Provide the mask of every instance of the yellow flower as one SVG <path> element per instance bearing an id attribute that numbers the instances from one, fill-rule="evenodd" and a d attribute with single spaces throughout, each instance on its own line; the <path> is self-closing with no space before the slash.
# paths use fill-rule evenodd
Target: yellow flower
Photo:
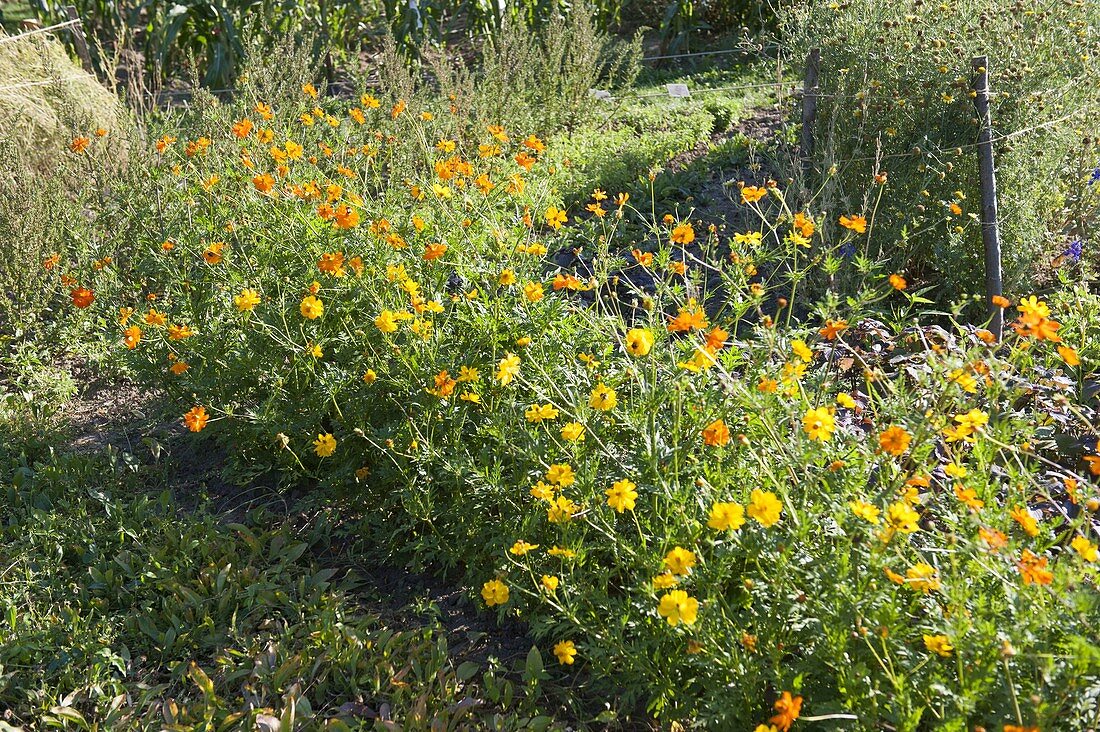
<path id="1" fill-rule="evenodd" d="M 1017 310 L 1024 315 L 1032 316 L 1039 319 L 1048 318 L 1051 314 L 1049 307 L 1044 301 L 1039 300 L 1033 295 L 1026 298 L 1022 298 L 1017 306 Z"/>
<path id="2" fill-rule="evenodd" d="M 667 571 L 658 575 L 654 578 L 652 583 L 654 588 L 659 590 L 668 589 L 677 585 L 679 581 L 675 575 Z"/>
<path id="3" fill-rule="evenodd" d="M 658 608 L 658 614 L 666 619 L 669 625 L 674 627 L 681 623 L 688 625 L 694 624 L 697 618 L 698 606 L 698 601 L 682 590 L 672 590 L 661 597 Z"/>
<path id="4" fill-rule="evenodd" d="M 234 304 L 239 312 L 247 312 L 253 310 L 261 301 L 261 297 L 260 293 L 253 289 L 245 288 L 238 295 L 234 297 Z"/>
<path id="5" fill-rule="evenodd" d="M 618 513 L 622 513 L 627 510 L 634 510 L 637 497 L 636 484 L 627 479 L 622 479 L 614 483 L 611 488 L 607 489 L 605 493 L 607 497 L 607 504 Z"/>
<path id="6" fill-rule="evenodd" d="M 877 524 L 880 516 L 880 509 L 872 504 L 859 500 L 855 500 L 848 503 L 850 509 L 854 515 L 873 524 Z"/>
<path id="7" fill-rule="evenodd" d="M 944 469 L 946 475 L 953 478 L 962 478 L 966 476 L 967 472 L 966 468 L 956 463 L 952 462 L 947 464 Z"/>
<path id="8" fill-rule="evenodd" d="M 771 527 L 781 519 L 782 504 L 775 494 L 769 491 L 763 491 L 759 489 L 754 489 L 751 494 L 751 500 L 747 509 L 748 515 L 765 527 Z"/>
<path id="9" fill-rule="evenodd" d="M 523 540 L 517 540 L 509 550 L 510 553 L 517 556 L 522 556 L 538 548 L 540 546 L 536 544 L 531 544 Z"/>
<path id="10" fill-rule="evenodd" d="M 548 225 L 557 230 L 568 221 L 565 211 L 564 211 L 552 206 L 545 211 L 545 219 Z"/>
<path id="11" fill-rule="evenodd" d="M 308 295 L 300 302 L 300 311 L 303 317 L 312 320 L 321 317 L 324 311 L 324 307 L 322 301 L 313 295 Z"/>
<path id="12" fill-rule="evenodd" d="M 558 642 L 553 648 L 553 652 L 559 662 L 564 665 L 573 665 L 577 651 L 573 640 Z"/>
<path id="13" fill-rule="evenodd" d="M 589 405 L 594 409 L 601 411 L 609 411 L 615 407 L 617 403 L 617 395 L 615 390 L 600 382 L 590 393 Z"/>
<path id="14" fill-rule="evenodd" d="M 333 455 L 336 449 L 337 442 L 333 435 L 328 433 L 320 434 L 313 442 L 314 450 L 319 457 L 327 457 Z"/>
<path id="15" fill-rule="evenodd" d="M 544 295 L 544 290 L 542 284 L 534 282 L 529 282 L 524 285 L 524 296 L 529 302 L 534 303 L 543 299 Z"/>
<path id="16" fill-rule="evenodd" d="M 919 590 L 926 594 L 940 589 L 941 584 L 934 567 L 926 563 L 917 563 L 906 571 L 906 581 L 914 589 Z"/>
<path id="17" fill-rule="evenodd" d="M 813 361 L 813 352 L 802 340 L 796 340 L 792 342 L 792 350 L 797 357 L 808 363 Z"/>
<path id="18" fill-rule="evenodd" d="M 736 530 L 741 528 L 745 522 L 745 509 L 737 503 L 717 502 L 711 508 L 707 524 L 709 528 L 719 531 Z"/>
<path id="19" fill-rule="evenodd" d="M 532 404 L 525 410 L 525 417 L 527 422 L 536 424 L 544 421 L 556 419 L 559 414 L 558 410 L 550 403 L 540 405 Z"/>
<path id="20" fill-rule="evenodd" d="M 552 523 L 566 523 L 571 520 L 580 509 L 578 505 L 564 496 L 560 496 L 552 502 L 547 510 L 548 520 Z"/>
<path id="21" fill-rule="evenodd" d="M 496 376 L 497 380 L 503 385 L 508 385 L 519 374 L 521 361 L 520 357 L 510 353 L 508 353 L 504 358 L 500 359 Z"/>
<path id="22" fill-rule="evenodd" d="M 582 424 L 575 422 L 570 422 L 563 426 L 561 430 L 561 437 L 567 441 L 574 442 L 583 441 L 585 438 L 585 428 Z"/>
<path id="23" fill-rule="evenodd" d="M 835 430 L 835 423 L 831 409 L 824 407 L 818 407 L 807 411 L 802 420 L 803 430 L 811 440 L 828 441 Z"/>
<path id="24" fill-rule="evenodd" d="M 510 269 L 503 269 L 498 277 L 498 283 L 502 286 L 510 286 L 516 283 L 516 278 L 514 272 Z"/>
<path id="25" fill-rule="evenodd" d="M 541 580 L 541 585 L 549 592 L 555 592 L 561 582 L 558 577 L 550 575 L 542 575 Z"/>
<path id="26" fill-rule="evenodd" d="M 856 404 L 853 398 L 847 393 L 843 392 L 838 394 L 836 400 L 837 404 L 844 408 L 851 409 L 855 408 Z"/>
<path id="27" fill-rule="evenodd" d="M 1084 559 L 1088 562 L 1093 563 L 1097 562 L 1100 557 L 1100 549 L 1097 544 L 1092 542 L 1083 536 L 1076 536 L 1071 542 L 1071 547 Z"/>
<path id="28" fill-rule="evenodd" d="M 667 553 L 663 561 L 664 567 L 674 575 L 687 575 L 696 564 L 697 560 L 695 553 L 682 547 L 677 546 Z"/>
<path id="29" fill-rule="evenodd" d="M 887 524 L 891 530 L 904 533 L 915 533 L 918 529 L 919 514 L 910 507 L 907 503 L 901 502 L 897 502 L 890 505 L 887 510 Z"/>
<path id="30" fill-rule="evenodd" d="M 553 464 L 547 471 L 546 476 L 546 480 L 553 484 L 563 488 L 573 484 L 575 481 L 575 475 L 572 467 L 567 464 Z"/>
<path id="31" fill-rule="evenodd" d="M 377 376 L 376 372 L 372 369 L 368 369 L 362 378 L 364 383 L 371 384 L 377 380 Z"/>
<path id="32" fill-rule="evenodd" d="M 952 653 L 954 648 L 946 635 L 936 635 L 924 634 L 923 639 L 926 649 L 943 657 L 949 657 Z"/>
<path id="33" fill-rule="evenodd" d="M 388 310 L 383 310 L 379 316 L 374 321 L 375 326 L 383 333 L 389 334 L 395 332 L 398 328 L 398 321 L 396 313 Z"/>
<path id="34" fill-rule="evenodd" d="M 496 579 L 485 582 L 481 590 L 481 594 L 487 606 L 490 607 L 507 603 L 509 598 L 509 588 L 499 580 Z"/>
<path id="35" fill-rule="evenodd" d="M 654 343 L 654 337 L 648 330 L 635 328 L 628 331 L 625 340 L 627 353 L 635 357 L 643 357 L 649 354 Z"/>
<path id="36" fill-rule="evenodd" d="M 530 494 L 537 499 L 553 502 L 555 488 L 541 480 L 540 479 L 530 490 Z"/>

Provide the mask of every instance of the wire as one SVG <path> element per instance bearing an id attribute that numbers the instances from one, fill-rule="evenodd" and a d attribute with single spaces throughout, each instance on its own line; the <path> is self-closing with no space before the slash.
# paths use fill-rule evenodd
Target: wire
<path id="1" fill-rule="evenodd" d="M 45 86 L 55 84 L 66 81 L 71 81 L 91 78 L 86 75 L 72 75 L 67 77 L 62 77 L 34 82 L 27 82 L 4 87 L 0 87 L 0 92 L 4 92 L 29 87 Z"/>
<path id="2" fill-rule="evenodd" d="M 7 36 L 0 38 L 0 44 L 22 39 L 35 35 L 46 33 L 82 23 L 81 19 L 77 18 L 43 28 L 33 30 L 17 35 L 11 36 Z"/>
<path id="3" fill-rule="evenodd" d="M 639 60 L 642 62 L 703 56 L 712 55 L 720 55 L 738 53 L 747 53 L 747 51 L 740 49 L 728 49 L 721 50 L 676 54 L 655 56 L 649 57 L 644 57 Z"/>
<path id="4" fill-rule="evenodd" d="M 689 89 L 689 96 L 696 94 L 725 91 L 733 91 L 754 89 L 761 88 L 770 88 L 796 86 L 799 82 L 783 82 L 777 83 L 773 82 L 771 83 L 764 83 L 723 87 L 709 87 L 693 89 Z M 674 98 L 689 98 L 687 97 L 672 97 L 666 92 L 664 93 L 657 93 L 634 95 L 627 95 L 620 97 L 613 97 L 613 99 L 637 99 L 663 97 Z"/>

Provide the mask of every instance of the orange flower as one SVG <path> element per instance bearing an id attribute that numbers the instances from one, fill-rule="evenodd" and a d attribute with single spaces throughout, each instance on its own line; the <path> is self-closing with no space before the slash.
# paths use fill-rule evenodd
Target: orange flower
<path id="1" fill-rule="evenodd" d="M 232 126 L 232 132 L 237 138 L 242 139 L 247 138 L 252 132 L 254 125 L 250 119 L 245 118 L 238 121 Z"/>
<path id="2" fill-rule="evenodd" d="M 225 246 L 225 242 L 213 242 L 205 249 L 202 256 L 207 263 L 213 265 L 220 263 L 223 259 L 223 250 Z"/>
<path id="3" fill-rule="evenodd" d="M 323 253 L 316 265 L 320 271 L 338 277 L 343 277 L 346 273 L 344 266 L 344 256 L 343 252 Z"/>
<path id="4" fill-rule="evenodd" d="M 1008 537 L 1002 532 L 995 529 L 984 527 L 979 528 L 979 537 L 987 546 L 992 551 L 997 551 L 1006 547 L 1008 543 Z"/>
<path id="5" fill-rule="evenodd" d="M 336 208 L 334 212 L 334 218 L 337 227 L 343 229 L 350 229 L 359 225 L 360 221 L 360 215 L 358 211 L 346 205 L 341 205 Z"/>
<path id="6" fill-rule="evenodd" d="M 767 189 L 763 187 L 749 186 L 742 185 L 741 192 L 741 199 L 743 204 L 749 204 L 754 203 L 762 199 L 767 193 Z"/>
<path id="7" fill-rule="evenodd" d="M 446 252 L 448 248 L 447 244 L 437 243 L 426 244 L 423 256 L 424 261 L 432 261 L 441 258 Z"/>
<path id="8" fill-rule="evenodd" d="M 274 177 L 267 173 L 257 175 L 252 178 L 252 183 L 256 190 L 262 193 L 267 193 L 271 191 L 275 183 Z"/>
<path id="9" fill-rule="evenodd" d="M 727 424 L 720 418 L 711 423 L 702 430 L 702 436 L 705 444 L 712 447 L 723 446 L 730 442 L 731 436 Z"/>
<path id="10" fill-rule="evenodd" d="M 196 406 L 186 413 L 183 418 L 184 422 L 190 431 L 195 432 L 201 431 L 207 424 L 209 417 L 204 407 L 200 406 Z"/>
<path id="11" fill-rule="evenodd" d="M 70 297 L 75 307 L 82 309 L 89 307 L 93 303 L 95 299 L 93 291 L 87 288 L 82 287 L 78 287 L 70 291 Z"/>
<path id="12" fill-rule="evenodd" d="M 682 245 L 687 245 L 694 241 L 695 237 L 694 228 L 690 222 L 685 222 L 678 225 L 672 230 L 671 237 L 672 242 Z"/>
<path id="13" fill-rule="evenodd" d="M 893 425 L 886 429 L 879 437 L 879 444 L 882 451 L 894 456 L 899 456 L 906 452 L 910 444 L 911 436 L 902 426 Z"/>
<path id="14" fill-rule="evenodd" d="M 124 342 L 127 348 L 131 350 L 135 349 L 139 343 L 142 337 L 142 330 L 137 326 L 136 325 L 128 327 L 124 332 Z"/>
<path id="15" fill-rule="evenodd" d="M 894 273 L 889 276 L 888 281 L 893 288 L 900 291 L 907 288 L 908 284 L 905 278 L 899 274 Z"/>
<path id="16" fill-rule="evenodd" d="M 706 347 L 711 351 L 715 352 L 724 348 L 729 337 L 729 333 L 720 327 L 715 326 L 707 335 L 706 340 Z"/>
<path id="17" fill-rule="evenodd" d="M 846 320 L 830 320 L 826 321 L 825 325 L 819 331 L 820 335 L 829 340 L 834 340 L 848 328 L 848 324 Z"/>
<path id="18" fill-rule="evenodd" d="M 783 691 L 781 696 L 774 704 L 774 709 L 777 713 L 769 719 L 769 723 L 782 732 L 787 732 L 790 728 L 793 722 L 799 718 L 803 700 L 801 696 L 792 696 L 789 691 Z"/>
<path id="19" fill-rule="evenodd" d="M 514 157 L 515 162 L 526 170 L 530 171 L 537 159 L 522 150 L 521 152 Z M 522 187 L 517 185 L 518 190 L 522 192 Z"/>
<path id="20" fill-rule="evenodd" d="M 1003 296 L 999 295 L 994 295 L 991 299 L 991 303 L 995 306 L 999 308 L 1004 309 L 1010 307 L 1012 303 L 1009 299 Z"/>
<path id="21" fill-rule="evenodd" d="M 1088 463 L 1090 474 L 1100 476 L 1100 455 L 1090 455 L 1083 458 Z"/>
<path id="22" fill-rule="evenodd" d="M 1079 357 L 1076 351 L 1071 347 L 1060 345 L 1057 349 L 1060 356 L 1066 364 L 1066 365 L 1072 367 L 1077 366 L 1081 363 Z"/>
<path id="23" fill-rule="evenodd" d="M 867 223 L 866 219 L 863 215 L 845 216 L 840 217 L 839 222 L 841 226 L 858 234 L 866 233 Z"/>
<path id="24" fill-rule="evenodd" d="M 71 151 L 75 153 L 82 153 L 86 151 L 91 142 L 91 138 L 80 136 L 73 139 L 70 145 Z"/>
<path id="25" fill-rule="evenodd" d="M 1047 567 L 1049 560 L 1045 557 L 1039 557 L 1026 548 L 1022 554 L 1017 566 L 1025 585 L 1033 584 L 1048 585 L 1053 582 L 1053 573 Z"/>
<path id="26" fill-rule="evenodd" d="M 806 238 L 812 237 L 816 229 L 816 225 L 812 218 L 801 212 L 795 215 L 793 224 L 794 228 L 798 230 L 801 235 Z"/>
<path id="27" fill-rule="evenodd" d="M 667 328 L 668 332 L 686 332 L 694 329 L 699 330 L 706 328 L 709 325 L 705 314 L 693 298 L 684 306 L 680 308 L 677 316 L 670 318 Z"/>

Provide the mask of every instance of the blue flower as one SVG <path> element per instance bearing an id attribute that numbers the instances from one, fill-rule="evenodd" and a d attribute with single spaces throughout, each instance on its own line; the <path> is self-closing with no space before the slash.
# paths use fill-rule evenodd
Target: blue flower
<path id="1" fill-rule="evenodd" d="M 838 252 L 842 257 L 847 258 L 852 257 L 855 253 L 855 246 L 853 242 L 849 242 L 844 244 L 839 248 Z"/>
<path id="2" fill-rule="evenodd" d="M 1081 239 L 1077 239 L 1069 244 L 1069 246 L 1062 255 L 1075 262 L 1079 262 L 1083 253 L 1083 242 Z"/>
<path id="3" fill-rule="evenodd" d="M 1089 186 L 1100 182 L 1100 167 L 1097 167 L 1092 173 L 1088 182 Z"/>

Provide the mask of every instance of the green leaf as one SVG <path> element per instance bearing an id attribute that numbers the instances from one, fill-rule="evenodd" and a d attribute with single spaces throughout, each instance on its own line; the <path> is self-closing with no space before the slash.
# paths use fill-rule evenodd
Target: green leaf
<path id="1" fill-rule="evenodd" d="M 528 682 L 539 680 L 544 668 L 543 660 L 540 652 L 537 646 L 532 646 L 527 656 L 525 665 L 524 680 Z"/>
<path id="2" fill-rule="evenodd" d="M 456 672 L 456 677 L 463 682 L 467 682 L 477 674 L 480 668 L 479 664 L 470 661 L 466 661 L 459 666 Z"/>

